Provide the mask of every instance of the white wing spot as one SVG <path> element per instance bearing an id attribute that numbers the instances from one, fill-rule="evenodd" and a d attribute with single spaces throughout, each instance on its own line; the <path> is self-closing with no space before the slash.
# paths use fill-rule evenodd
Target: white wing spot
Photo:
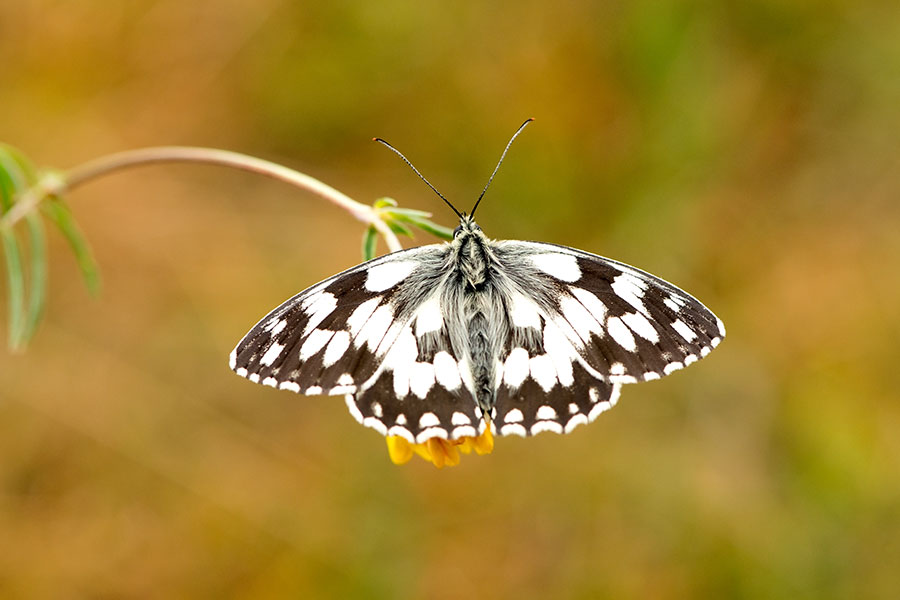
<path id="1" fill-rule="evenodd" d="M 440 305 L 439 296 L 434 294 L 416 310 L 415 317 L 415 335 L 419 337 L 429 332 L 440 331 L 443 326 L 443 318 Z"/>
<path id="2" fill-rule="evenodd" d="M 339 331 L 332 338 L 326 349 L 323 359 L 323 367 L 326 368 L 334 364 L 344 355 L 350 344 L 350 334 L 346 331 Z"/>
<path id="3" fill-rule="evenodd" d="M 345 401 L 351 415 L 357 422 L 362 423 L 363 421 L 363 416 L 355 402 L 354 397 L 349 394 L 345 396 Z"/>
<path id="4" fill-rule="evenodd" d="M 523 425 L 516 423 L 504 424 L 500 429 L 500 435 L 504 436 L 513 435 L 517 435 L 522 437 L 526 437 L 527 431 Z"/>
<path id="5" fill-rule="evenodd" d="M 276 335 L 282 332 L 286 328 L 287 324 L 286 320 L 283 319 L 277 322 L 277 323 L 271 331 L 272 336 Z"/>
<path id="6" fill-rule="evenodd" d="M 273 377 L 267 377 L 261 381 L 262 385 L 275 388 L 277 387 L 277 380 Z"/>
<path id="7" fill-rule="evenodd" d="M 704 357 L 708 355 L 711 351 L 711 347 L 707 346 L 705 346 L 700 349 L 700 353 L 701 357 Z"/>
<path id="8" fill-rule="evenodd" d="M 697 362 L 698 358 L 696 355 L 687 355 L 684 359 L 684 363 L 685 367 L 686 367 L 695 362 Z"/>
<path id="9" fill-rule="evenodd" d="M 560 308 L 564 317 L 571 325 L 579 337 L 585 342 L 589 342 L 593 333 L 600 333 L 602 329 L 600 324 L 582 303 L 574 297 L 570 296 L 564 296 L 560 301 Z"/>
<path id="10" fill-rule="evenodd" d="M 613 280 L 611 287 L 618 296 L 643 314 L 647 314 L 647 310 L 642 300 L 644 293 L 644 283 L 634 275 L 630 273 L 624 272 Z"/>
<path id="11" fill-rule="evenodd" d="M 315 330 L 307 337 L 300 349 L 300 360 L 306 360 L 321 350 L 332 337 L 335 332 L 328 330 Z"/>
<path id="12" fill-rule="evenodd" d="M 575 286 L 570 286 L 570 291 L 577 299 L 591 314 L 594 319 L 599 323 L 604 322 L 607 312 L 607 307 L 596 295 L 586 289 Z M 602 336 L 602 327 L 598 333 Z"/>
<path id="13" fill-rule="evenodd" d="M 543 272 L 554 277 L 559 280 L 571 283 L 577 281 L 581 276 L 581 272 L 576 257 L 572 255 L 559 253 L 542 253 L 533 255 L 530 257 L 534 265 Z"/>
<path id="14" fill-rule="evenodd" d="M 457 411 L 453 413 L 451 419 L 451 423 L 456 426 L 467 425 L 471 425 L 471 419 L 466 414 Z"/>
<path id="15" fill-rule="evenodd" d="M 591 422 L 595 420 L 598 416 L 610 408 L 611 408 L 611 404 L 607 402 L 600 402 L 595 405 L 590 411 L 588 415 L 588 421 Z"/>
<path id="16" fill-rule="evenodd" d="M 476 430 L 473 426 L 469 425 L 463 425 L 454 428 L 451 434 L 451 439 L 457 440 L 461 438 L 466 436 L 471 437 L 476 437 L 478 434 Z"/>
<path id="17" fill-rule="evenodd" d="M 666 365 L 663 370 L 664 374 L 668 375 L 675 371 L 682 369 L 684 365 L 680 362 L 673 362 Z"/>
<path id="18" fill-rule="evenodd" d="M 577 414 L 580 410 L 577 404 L 573 403 L 569 403 L 568 407 L 570 414 Z"/>
<path id="19" fill-rule="evenodd" d="M 519 293 L 512 294 L 512 304 L 510 310 L 510 317 L 513 323 L 517 327 L 532 327 L 539 330 L 541 327 L 540 313 L 536 304 L 524 295 Z"/>
<path id="20" fill-rule="evenodd" d="M 536 381 L 545 392 L 549 392 L 554 386 L 557 380 L 557 375 L 553 364 L 553 360 L 546 354 L 542 355 L 529 358 L 529 364 L 531 377 Z"/>
<path id="21" fill-rule="evenodd" d="M 258 373 L 254 373 L 249 375 L 248 379 L 254 383 L 258 383 L 260 379 L 260 375 Z"/>
<path id="22" fill-rule="evenodd" d="M 395 423 L 398 425 L 406 425 L 407 423 L 407 419 L 405 415 L 401 413 L 396 416 Z"/>
<path id="23" fill-rule="evenodd" d="M 423 443 L 432 438 L 448 439 L 449 435 L 447 431 L 441 427 L 432 427 L 420 432 L 416 438 L 416 443 Z"/>
<path id="24" fill-rule="evenodd" d="M 291 391 L 296 393 L 300 393 L 300 386 L 296 382 L 288 381 L 284 381 L 279 384 L 279 389 Z"/>
<path id="25" fill-rule="evenodd" d="M 304 393 L 306 395 L 318 395 L 322 394 L 323 390 L 321 386 L 312 386 L 308 388 L 307 388 Z"/>
<path id="26" fill-rule="evenodd" d="M 660 375 L 658 373 L 651 371 L 644 373 L 643 378 L 646 381 L 648 381 L 660 379 Z"/>
<path id="27" fill-rule="evenodd" d="M 421 415 L 419 422 L 420 429 L 425 429 L 431 427 L 436 427 L 440 426 L 440 421 L 438 417 L 435 413 L 431 412 L 426 412 Z"/>
<path id="28" fill-rule="evenodd" d="M 598 389 L 593 387 L 589 389 L 589 397 L 592 403 L 596 403 L 601 400 L 600 399 L 600 394 Z"/>
<path id="29" fill-rule="evenodd" d="M 619 376 L 625 374 L 625 366 L 621 363 L 617 362 L 610 365 L 610 374 Z"/>
<path id="30" fill-rule="evenodd" d="M 378 348 L 393 320 L 393 314 L 391 308 L 387 305 L 382 305 L 377 307 L 362 327 L 354 341 L 354 345 L 358 348 L 365 344 L 374 352 Z"/>
<path id="31" fill-rule="evenodd" d="M 680 306 L 669 297 L 668 297 L 663 300 L 664 304 L 674 312 L 679 312 Z"/>
<path id="32" fill-rule="evenodd" d="M 560 423 L 553 421 L 537 421 L 531 428 L 532 436 L 545 431 L 550 431 L 556 433 L 563 433 L 563 427 Z"/>
<path id="33" fill-rule="evenodd" d="M 518 388 L 529 374 L 529 354 L 524 348 L 518 347 L 511 351 L 504 364 L 504 381 L 507 386 L 514 389 Z"/>
<path id="34" fill-rule="evenodd" d="M 382 292 L 392 287 L 410 275 L 419 263 L 408 260 L 388 260 L 368 269 L 365 286 L 368 291 L 377 292 Z"/>
<path id="35" fill-rule="evenodd" d="M 415 443 L 415 439 L 411 432 L 404 427 L 399 425 L 396 425 L 387 430 L 387 436 L 394 436 L 401 437 L 405 439 L 411 443 Z"/>
<path id="36" fill-rule="evenodd" d="M 579 425 L 588 423 L 588 417 L 583 414 L 576 414 L 568 421 L 563 432 L 567 434 L 570 433 L 573 429 Z"/>
<path id="37" fill-rule="evenodd" d="M 555 324 L 549 322 L 545 325 L 543 343 L 546 354 L 551 357 L 560 384 L 564 387 L 570 387 L 574 382 L 574 377 L 572 363 L 577 358 L 577 351 L 572 344 L 559 329 Z"/>
<path id="38" fill-rule="evenodd" d="M 504 423 L 518 423 L 524 421 L 524 416 L 521 410 L 517 408 L 514 408 L 507 412 L 504 418 Z"/>
<path id="39" fill-rule="evenodd" d="M 689 342 L 693 341 L 697 338 L 697 334 L 685 323 L 682 320 L 678 319 L 671 324 L 672 329 L 673 329 L 684 339 Z"/>
<path id="40" fill-rule="evenodd" d="M 717 317 L 716 318 L 717 326 L 719 333 L 721 337 L 725 337 L 726 333 L 725 327 L 723 322 Z"/>
<path id="41" fill-rule="evenodd" d="M 380 303 L 382 298 L 379 296 L 368 300 L 356 307 L 353 312 L 347 320 L 347 326 L 352 336 L 356 338 Z M 361 344 L 358 342 L 354 344 L 358 347 Z"/>
<path id="42" fill-rule="evenodd" d="M 382 435 L 387 435 L 387 429 L 386 425 L 375 417 L 367 417 L 362 420 L 362 424 L 367 427 L 373 428 L 377 431 Z"/>
<path id="43" fill-rule="evenodd" d="M 371 407 L 372 412 L 375 416 L 379 418 L 379 419 L 383 417 L 383 409 L 380 403 L 376 402 L 372 402 Z"/>
<path id="44" fill-rule="evenodd" d="M 236 374 L 242 377 L 247 377 L 248 373 L 247 369 L 243 367 L 238 367 L 240 368 L 235 369 Z"/>
<path id="45" fill-rule="evenodd" d="M 540 420 L 548 420 L 557 419 L 558 416 L 554 408 L 548 405 L 543 405 L 538 408 L 536 415 L 536 418 Z"/>
<path id="46" fill-rule="evenodd" d="M 344 373 L 338 378 L 337 383 L 340 385 L 353 385 L 354 383 L 353 377 L 348 373 Z"/>
<path id="47" fill-rule="evenodd" d="M 635 333 L 644 339 L 653 343 L 657 343 L 660 339 L 657 331 L 650 321 L 642 313 L 628 313 L 621 316 L 621 320 Z"/>
<path id="48" fill-rule="evenodd" d="M 430 363 L 416 362 L 412 364 L 409 376 L 411 391 L 420 398 L 424 399 L 435 383 L 435 379 L 434 366 Z"/>
<path id="49" fill-rule="evenodd" d="M 325 318 L 333 312 L 337 305 L 337 299 L 333 294 L 325 292 L 321 292 L 311 296 L 302 302 L 301 307 L 309 318 L 304 328 L 303 335 L 305 335 L 319 326 Z"/>
<path id="50" fill-rule="evenodd" d="M 441 351 L 435 354 L 433 361 L 435 378 L 439 384 L 449 391 L 453 391 L 459 388 L 462 382 L 457 364 L 451 355 L 445 351 Z"/>
<path id="51" fill-rule="evenodd" d="M 619 317 L 611 317 L 607 319 L 607 331 L 612 338 L 621 346 L 626 350 L 633 351 L 637 348 L 635 340 L 631 331 L 623 322 Z"/>

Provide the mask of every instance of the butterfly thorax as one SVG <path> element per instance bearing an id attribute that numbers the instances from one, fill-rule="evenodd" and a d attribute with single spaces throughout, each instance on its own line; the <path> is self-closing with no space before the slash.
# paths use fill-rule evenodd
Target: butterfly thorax
<path id="1" fill-rule="evenodd" d="M 453 288 L 462 292 L 455 299 L 460 304 L 463 326 L 459 331 L 465 335 L 464 345 L 471 370 L 474 387 L 472 391 L 481 410 L 489 413 L 494 404 L 496 392 L 495 382 L 498 356 L 508 329 L 503 299 L 497 286 L 497 260 L 492 248 L 494 243 L 486 237 L 479 226 L 469 217 L 464 217 L 456 231 L 451 247 L 453 268 L 459 285 Z"/>

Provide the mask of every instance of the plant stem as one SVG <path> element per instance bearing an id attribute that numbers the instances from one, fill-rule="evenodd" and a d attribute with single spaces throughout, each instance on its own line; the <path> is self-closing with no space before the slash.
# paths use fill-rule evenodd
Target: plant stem
<path id="1" fill-rule="evenodd" d="M 50 174 L 45 176 L 33 187 L 25 192 L 7 213 L 0 220 L 0 229 L 8 229 L 36 208 L 44 198 L 50 195 L 60 195 L 92 180 L 116 171 L 143 165 L 168 162 L 193 162 L 226 166 L 264 175 L 274 178 L 321 196 L 346 211 L 359 220 L 376 228 L 383 237 L 390 251 L 401 250 L 402 246 L 395 235 L 372 207 L 358 202 L 316 179 L 287 167 L 258 158 L 234 152 L 209 148 L 178 146 L 160 146 L 120 152 L 94 159 L 61 174 Z"/>

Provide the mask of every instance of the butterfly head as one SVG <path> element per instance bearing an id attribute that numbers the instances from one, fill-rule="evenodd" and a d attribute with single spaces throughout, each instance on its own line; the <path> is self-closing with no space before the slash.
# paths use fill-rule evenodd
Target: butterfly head
<path id="1" fill-rule="evenodd" d="M 484 236 L 480 227 L 475 221 L 473 217 L 463 213 L 460 217 L 460 224 L 456 228 L 453 233 L 454 240 L 462 241 L 462 239 L 473 235 Z"/>

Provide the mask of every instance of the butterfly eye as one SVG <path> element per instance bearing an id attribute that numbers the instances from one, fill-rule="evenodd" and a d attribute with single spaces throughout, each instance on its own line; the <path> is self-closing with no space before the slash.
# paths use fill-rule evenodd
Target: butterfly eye
<path id="1" fill-rule="evenodd" d="M 454 229 L 453 234 L 453 236 L 454 238 L 458 236 L 461 232 L 462 230 L 462 226 L 458 226 Z"/>
<path id="2" fill-rule="evenodd" d="M 476 231 L 481 231 L 481 227 L 476 224 L 473 224 L 473 229 Z"/>

